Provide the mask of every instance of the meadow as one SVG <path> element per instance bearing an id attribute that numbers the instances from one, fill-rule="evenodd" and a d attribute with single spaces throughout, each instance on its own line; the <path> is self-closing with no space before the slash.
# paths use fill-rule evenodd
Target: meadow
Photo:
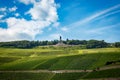
<path id="1" fill-rule="evenodd" d="M 120 61 L 120 48 L 107 48 L 89 49 L 80 49 L 58 48 L 54 48 L 46 47 L 40 48 L 42 47 L 35 47 L 37 48 L 30 49 L 26 49 L 8 48 L 0 48 L 0 71 L 6 71 L 27 70 L 51 70 L 49 71 L 58 70 L 94 70 L 98 68 L 101 68 L 115 66 L 119 66 L 120 64 L 119 59 Z M 0 80 L 22 80 L 62 80 L 70 80 L 83 79 L 102 78 L 119 78 L 120 74 L 120 68 L 115 68 L 117 69 L 109 69 L 95 72 L 91 72 L 67 73 L 13 73 L 15 72 L 8 73 L 0 72 Z M 116 63 L 108 65 L 106 65 L 107 62 L 111 62 L 113 61 L 117 61 Z M 113 72 L 114 74 L 114 75 L 112 74 Z M 26 74 L 26 76 L 23 75 Z M 61 77 L 63 78 L 60 78 Z"/>

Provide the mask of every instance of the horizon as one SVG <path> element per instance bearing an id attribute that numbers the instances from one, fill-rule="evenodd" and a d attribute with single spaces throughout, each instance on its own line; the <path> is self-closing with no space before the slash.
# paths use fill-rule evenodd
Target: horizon
<path id="1" fill-rule="evenodd" d="M 71 39 L 78 40 L 92 40 L 90 39 L 99 40 L 103 40 L 106 42 L 120 42 L 120 36 L 119 38 L 120 30 L 120 0 L 99 0 L 101 1 L 95 0 L 68 0 L 70 1 L 64 0 L 10 0 L 4 1 L 6 0 L 0 0 L 0 42 L 17 41 L 24 40 L 35 41 L 39 40 L 40 41 L 49 40 L 47 41 L 55 40 L 59 40 L 59 36 L 60 36 L 64 37 L 61 39 L 66 40 L 67 38 L 71 40 L 73 40 Z"/>
<path id="2" fill-rule="evenodd" d="M 56 40 L 59 41 L 59 39 L 55 39 L 53 40 L 19 40 L 7 41 L 0 41 L 0 43 L 8 42 L 12 42 L 23 41 L 49 41 L 47 42 L 52 41 Z M 90 40 L 84 40 L 86 41 L 94 40 L 99 41 L 103 41 L 107 43 L 113 43 L 120 42 L 120 41 L 112 42 L 108 42 L 104 40 L 100 40 L 92 39 L 88 39 Z M 69 40 L 74 40 L 85 41 L 83 40 L 75 39 L 71 39 L 66 38 L 66 39 L 62 39 L 62 41 L 67 41 L 67 39 Z"/>

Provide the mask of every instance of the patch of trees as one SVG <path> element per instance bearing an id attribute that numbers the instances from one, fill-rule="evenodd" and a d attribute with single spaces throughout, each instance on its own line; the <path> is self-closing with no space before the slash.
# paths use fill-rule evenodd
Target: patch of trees
<path id="1" fill-rule="evenodd" d="M 0 47 L 4 47 L 15 48 L 31 48 L 39 45 L 36 43 L 38 42 L 30 41 L 22 40 L 24 41 L 18 41 L 4 42 L 0 42 Z"/>
<path id="2" fill-rule="evenodd" d="M 33 41 L 21 40 L 23 41 L 18 41 L 4 42 L 0 42 L 0 47 L 6 47 L 21 48 L 32 48 L 38 46 L 43 46 L 52 45 L 56 45 L 59 41 L 58 40 L 48 41 Z M 68 40 L 64 40 L 63 43 L 69 45 L 79 45 L 79 47 L 84 48 L 100 48 L 111 47 L 111 45 L 111 43 L 108 43 L 103 40 L 87 40 L 89 41 L 85 40 L 72 40 L 66 39 Z M 112 46 L 116 47 L 120 47 L 120 42 L 116 42 L 115 44 L 114 42 L 114 46 L 113 44 Z"/>
<path id="3" fill-rule="evenodd" d="M 120 42 L 115 42 L 115 47 L 120 48 Z"/>
<path id="4" fill-rule="evenodd" d="M 64 41 L 65 44 L 72 45 L 86 45 L 87 43 L 87 41 L 85 40 L 70 40 L 66 39 L 68 40 Z"/>
<path id="5" fill-rule="evenodd" d="M 107 65 L 115 64 L 119 62 L 120 62 L 120 60 L 115 60 L 117 61 L 108 61 L 104 64 Z"/>
<path id="6" fill-rule="evenodd" d="M 107 44 L 104 40 L 99 41 L 97 40 L 89 40 L 87 43 L 86 47 L 89 48 L 104 48 L 108 46 L 108 42 Z"/>
<path id="7" fill-rule="evenodd" d="M 58 43 L 58 40 L 50 41 L 33 41 L 21 40 L 23 41 L 18 41 L 4 42 L 0 42 L 0 47 L 4 47 L 13 48 L 32 48 L 38 46 L 52 45 L 54 45 Z"/>

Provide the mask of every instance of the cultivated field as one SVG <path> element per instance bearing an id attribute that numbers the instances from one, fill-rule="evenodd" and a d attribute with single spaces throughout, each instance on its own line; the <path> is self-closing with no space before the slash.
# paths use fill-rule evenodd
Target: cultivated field
<path id="1" fill-rule="evenodd" d="M 39 47 L 38 48 L 28 49 L 24 49 L 6 48 L 0 48 L 0 80 L 69 80 L 88 79 L 109 78 L 113 78 L 117 79 L 120 78 L 120 48 L 110 48 L 92 49 L 78 49 L 60 48 L 56 48 L 42 47 L 44 48 Z M 64 71 L 62 72 L 56 72 L 60 70 Z M 72 70 L 76 70 L 72 72 L 69 71 Z M 11 71 L 12 72 L 7 72 L 7 71 Z M 64 72 L 67 71 L 68 69 L 68 72 Z M 39 71 L 42 70 L 44 71 Z"/>

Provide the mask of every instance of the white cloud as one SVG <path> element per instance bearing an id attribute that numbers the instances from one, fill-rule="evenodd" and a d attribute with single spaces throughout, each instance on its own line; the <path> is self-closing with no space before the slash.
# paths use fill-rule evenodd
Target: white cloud
<path id="1" fill-rule="evenodd" d="M 0 8 L 0 11 L 3 12 L 7 10 L 7 8 L 5 6 L 4 8 Z"/>
<path id="2" fill-rule="evenodd" d="M 17 7 L 15 5 L 14 7 L 10 8 L 9 9 L 10 12 L 13 12 L 17 10 Z"/>
<path id="3" fill-rule="evenodd" d="M 120 10 L 116 10 L 118 11 L 114 11 L 109 13 L 102 16 L 95 20 L 98 20 L 109 16 L 112 15 L 119 13 L 120 13 Z"/>
<path id="4" fill-rule="evenodd" d="M 55 22 L 52 26 L 55 27 L 57 27 L 61 24 L 59 22 Z"/>
<path id="5" fill-rule="evenodd" d="M 72 38 L 78 38 L 78 37 L 82 39 L 86 39 L 91 38 L 93 37 L 90 37 L 95 34 L 103 34 L 105 31 L 106 30 L 110 28 L 113 28 L 111 27 L 109 27 L 105 25 L 106 24 L 103 22 L 102 21 L 100 26 L 100 24 L 98 26 L 98 23 L 99 23 L 101 22 L 98 22 L 97 25 L 90 22 L 103 18 L 104 18 L 103 20 L 107 20 L 106 19 L 105 17 L 110 16 L 108 15 L 112 15 L 120 12 L 119 11 L 118 9 L 120 8 L 120 4 L 113 6 L 107 9 L 103 10 L 100 12 L 96 12 L 96 14 L 93 14 L 87 17 L 88 18 L 83 18 L 82 20 L 78 20 L 78 21 L 71 23 L 73 24 L 65 25 L 67 28 L 67 30 L 68 31 L 63 31 L 66 30 L 66 29 L 64 29 L 64 26 L 62 31 L 62 29 L 61 27 L 62 32 L 61 30 L 61 33 L 66 35 L 70 37 L 72 36 Z M 106 23 L 108 25 L 109 23 L 109 26 L 110 26 L 110 21 L 105 21 L 108 22 L 108 23 Z M 94 29 L 93 28 L 95 28 L 96 25 L 96 28 L 98 28 L 98 29 Z M 104 28 L 99 28 L 97 27 L 102 27 Z M 59 30 L 55 31 L 58 32 L 59 32 Z M 92 35 L 88 35 L 91 33 Z M 81 35 L 82 36 L 79 35 L 80 33 Z M 112 21 L 114 20 L 113 18 Z M 93 30 L 91 30 L 91 29 L 93 29 Z"/>
<path id="6" fill-rule="evenodd" d="M 16 18 L 17 17 L 21 15 L 19 13 L 15 13 Z"/>
<path id="7" fill-rule="evenodd" d="M 42 29 L 50 24 L 49 22 L 43 21 L 27 21 L 24 19 L 17 19 L 13 17 L 9 18 L 6 20 L 6 21 L 8 25 L 8 29 L 4 29 L 0 28 L 0 41 L 4 41 L 15 40 L 27 39 L 31 40 L 29 39 L 34 39 L 36 34 L 40 33 L 38 34 L 42 33 Z"/>
<path id="8" fill-rule="evenodd" d="M 6 14 L 6 12 L 7 8 L 5 7 L 1 8 L 0 7 L 0 12 L 3 14 L 0 14 L 0 19 L 2 19 Z"/>
<path id="9" fill-rule="evenodd" d="M 0 15 L 0 19 L 4 17 L 4 15 Z"/>
<path id="10" fill-rule="evenodd" d="M 61 30 L 67 32 L 68 30 L 68 28 L 66 27 L 62 27 Z"/>
<path id="11" fill-rule="evenodd" d="M 52 22 L 55 22 L 58 18 L 56 6 L 56 4 L 54 4 L 54 0 L 42 0 L 39 2 L 34 2 L 34 4 L 33 8 L 32 8 L 26 13 L 29 14 L 32 16 L 32 19 L 37 20 L 44 20 Z"/>
<path id="12" fill-rule="evenodd" d="M 66 26 L 71 26 L 69 27 L 74 28 L 87 23 L 94 20 L 99 17 L 106 14 L 109 14 L 109 12 L 113 11 L 118 8 L 120 8 L 120 4 L 113 6 L 107 9 L 100 12 L 97 12 L 97 13 L 90 16 L 82 20 L 80 20 L 69 25 Z M 112 14 L 113 14 L 113 13 L 112 12 Z M 75 27 L 72 27 L 73 26 Z"/>
<path id="13" fill-rule="evenodd" d="M 32 20 L 27 21 L 27 20 L 23 18 L 19 19 L 14 17 L 11 17 L 5 20 L 8 26 L 8 28 L 6 29 L 0 28 L 0 41 L 4 41 L 19 40 L 25 40 L 23 39 L 33 40 L 37 34 L 41 34 L 43 32 L 42 29 L 56 22 L 57 22 L 58 17 L 57 12 L 57 7 L 55 5 L 57 4 L 53 1 L 55 0 L 41 0 L 36 2 L 35 0 L 27 0 L 31 2 L 26 2 L 24 3 L 27 4 L 25 3 L 29 4 L 28 3 L 32 2 L 33 6 L 33 8 L 31 8 L 28 12 L 28 14 L 30 14 L 32 18 Z M 11 9 L 11 11 L 14 11 L 18 8 L 13 7 L 16 9 Z M 22 1 L 28 1 L 26 0 L 19 0 Z M 15 15 L 18 16 L 17 12 Z"/>
<path id="14" fill-rule="evenodd" d="M 26 4 L 27 5 L 35 2 L 35 0 L 19 0 L 20 2 Z"/>
<path id="15" fill-rule="evenodd" d="M 90 30 L 87 30 L 86 33 L 91 34 L 101 34 L 105 32 L 107 31 L 105 30 L 108 30 L 112 28 L 120 26 L 120 23 L 115 24 L 106 26 L 102 26 L 99 28 L 94 29 Z"/>

